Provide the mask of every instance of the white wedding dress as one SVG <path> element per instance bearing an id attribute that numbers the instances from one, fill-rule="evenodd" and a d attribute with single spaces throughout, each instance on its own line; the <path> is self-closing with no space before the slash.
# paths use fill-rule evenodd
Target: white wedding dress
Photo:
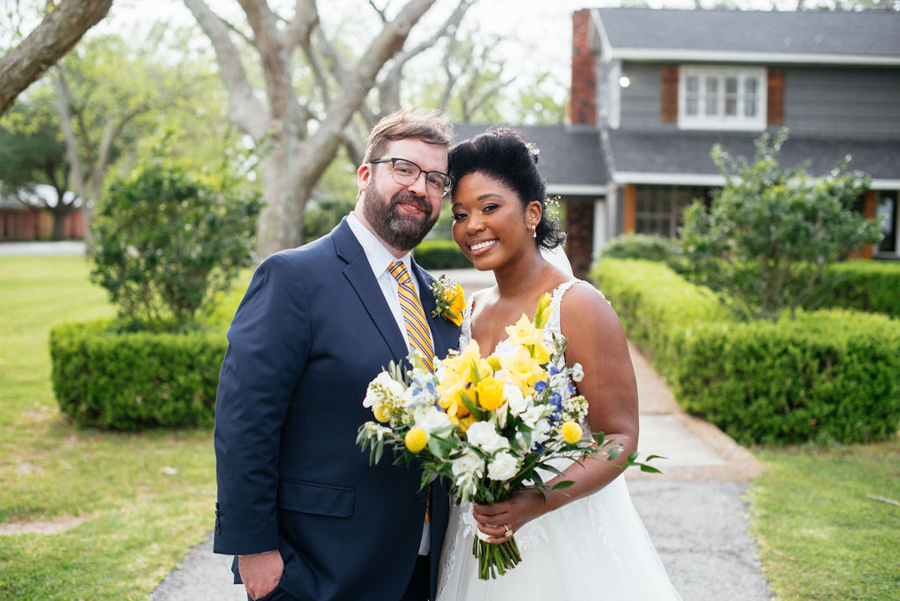
<path id="1" fill-rule="evenodd" d="M 620 476 L 592 496 L 577 500 L 526 524 L 514 534 L 523 559 L 515 568 L 494 580 L 481 581 L 477 576 L 477 563 L 472 550 L 476 527 L 469 503 L 460 507 L 452 504 L 448 528 L 443 548 L 437 601 L 538 601 L 610 600 L 657 601 L 680 600 L 631 501 L 624 477 Z M 560 306 L 563 295 L 578 280 L 573 280 L 557 287 L 552 296 L 552 312 L 544 331 L 560 333 Z M 471 306 L 475 301 L 474 297 L 462 324 L 460 348 L 466 348 L 471 338 Z M 495 354 L 510 352 L 513 346 L 504 340 L 497 347 Z M 556 466 L 563 470 L 567 460 Z"/>

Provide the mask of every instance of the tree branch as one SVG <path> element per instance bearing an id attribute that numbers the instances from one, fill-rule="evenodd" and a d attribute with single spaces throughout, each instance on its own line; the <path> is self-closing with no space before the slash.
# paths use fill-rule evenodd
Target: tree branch
<path id="1" fill-rule="evenodd" d="M 184 0 L 185 4 L 194 16 L 201 28 L 213 44 L 216 54 L 221 75 L 229 94 L 228 112 L 230 120 L 246 133 L 256 140 L 262 139 L 267 129 L 267 122 L 264 108 L 254 95 L 239 54 L 229 35 L 229 27 L 224 20 L 214 13 L 203 0 Z"/>
<path id="2" fill-rule="evenodd" d="M 40 25 L 17 46 L 0 58 L 0 116 L 10 107 L 17 96 L 69 51 L 81 38 L 85 32 L 107 15 L 113 0 L 61 0 L 56 8 L 47 13 Z"/>

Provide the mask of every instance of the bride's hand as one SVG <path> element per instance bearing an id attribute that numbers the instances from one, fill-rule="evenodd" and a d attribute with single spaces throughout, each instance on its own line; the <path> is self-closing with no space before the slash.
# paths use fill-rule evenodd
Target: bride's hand
<path id="1" fill-rule="evenodd" d="M 534 490 L 516 491 L 508 500 L 489 505 L 473 504 L 473 515 L 480 531 L 490 537 L 486 541 L 495 545 L 506 541 L 526 523 L 542 515 L 551 509 L 544 501 L 540 493 Z"/>

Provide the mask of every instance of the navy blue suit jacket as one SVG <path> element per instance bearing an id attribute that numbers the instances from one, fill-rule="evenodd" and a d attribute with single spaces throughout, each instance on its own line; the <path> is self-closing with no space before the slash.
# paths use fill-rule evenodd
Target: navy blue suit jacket
<path id="1" fill-rule="evenodd" d="M 360 244 L 344 219 L 329 235 L 309 244 L 273 255 L 259 265 L 230 327 L 217 396 L 215 433 L 218 497 L 214 552 L 243 555 L 279 549 L 286 563 L 280 587 L 298 599 L 319 601 L 352 599 L 396 600 L 404 593 L 416 561 L 425 512 L 424 495 L 419 493 L 420 470 L 394 466 L 388 453 L 377 466 L 369 466 L 369 452 L 362 453 L 355 441 L 360 425 L 374 417 L 362 404 L 368 383 L 391 361 L 402 362 L 409 351 Z M 432 278 L 413 262 L 413 269 L 439 357 L 458 345 L 458 328 L 444 319 L 429 317 L 436 304 L 428 285 Z M 432 600 L 448 512 L 446 492 L 434 491 L 431 527 Z"/>

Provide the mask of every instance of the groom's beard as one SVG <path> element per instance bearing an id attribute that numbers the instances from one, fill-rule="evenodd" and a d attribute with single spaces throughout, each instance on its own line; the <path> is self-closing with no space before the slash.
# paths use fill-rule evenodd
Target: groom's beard
<path id="1" fill-rule="evenodd" d="M 398 192 L 388 201 L 384 198 L 377 186 L 371 185 L 366 193 L 364 205 L 364 216 L 376 233 L 388 246 L 405 252 L 413 249 L 420 243 L 437 222 L 439 215 L 434 211 L 431 202 L 407 191 Z M 402 214 L 397 211 L 397 206 L 400 202 L 404 202 L 415 205 L 423 211 L 424 215 L 420 219 L 412 215 Z"/>

